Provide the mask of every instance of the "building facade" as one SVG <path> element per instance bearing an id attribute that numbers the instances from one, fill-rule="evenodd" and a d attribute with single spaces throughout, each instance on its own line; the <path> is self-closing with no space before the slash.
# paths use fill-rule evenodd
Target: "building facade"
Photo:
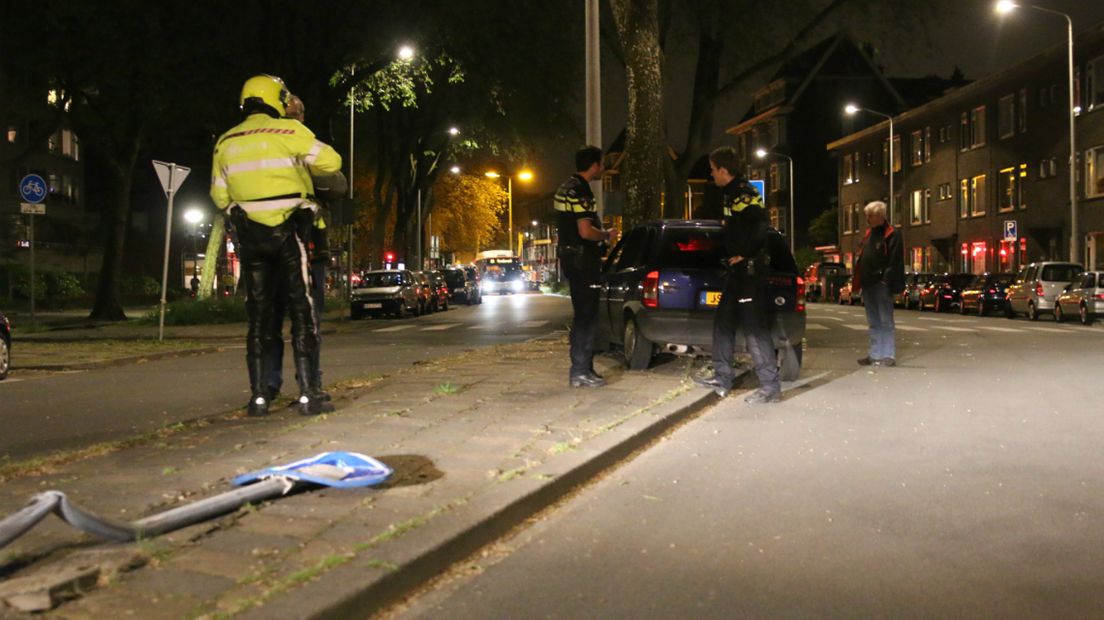
<path id="1" fill-rule="evenodd" d="M 907 268 L 920 272 L 1009 272 L 1037 259 L 1068 260 L 1070 251 L 1069 136 L 1067 45 L 1060 44 L 1012 68 L 954 90 L 940 98 L 893 117 L 892 155 L 894 173 L 892 202 L 889 184 L 889 120 L 829 143 L 827 149 L 836 159 L 839 203 L 839 247 L 842 260 L 850 266 L 866 229 L 863 206 L 874 199 L 890 203 L 890 220 L 904 232 Z M 1080 109 L 1076 119 L 1078 220 L 1081 233 L 1079 261 L 1089 268 L 1104 268 L 1104 24 L 1081 34 L 1075 41 L 1075 98 Z"/>

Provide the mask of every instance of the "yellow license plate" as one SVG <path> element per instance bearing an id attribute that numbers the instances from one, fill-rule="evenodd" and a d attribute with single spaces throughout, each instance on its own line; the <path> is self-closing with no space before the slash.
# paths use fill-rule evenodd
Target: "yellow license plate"
<path id="1" fill-rule="evenodd" d="M 707 291 L 703 293 L 704 300 L 704 304 L 708 306 L 717 306 L 721 300 L 722 292 L 715 292 Z"/>

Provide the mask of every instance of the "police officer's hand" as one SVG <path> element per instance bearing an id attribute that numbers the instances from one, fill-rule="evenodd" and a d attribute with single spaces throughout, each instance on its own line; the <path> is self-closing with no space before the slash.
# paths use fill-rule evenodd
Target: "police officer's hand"
<path id="1" fill-rule="evenodd" d="M 734 266 L 743 261 L 745 257 L 739 256 L 733 256 L 728 258 L 728 263 L 730 266 Z"/>
<path id="2" fill-rule="evenodd" d="M 608 229 L 609 238 L 609 242 L 611 245 L 616 243 L 619 237 L 619 231 L 615 228 Z"/>

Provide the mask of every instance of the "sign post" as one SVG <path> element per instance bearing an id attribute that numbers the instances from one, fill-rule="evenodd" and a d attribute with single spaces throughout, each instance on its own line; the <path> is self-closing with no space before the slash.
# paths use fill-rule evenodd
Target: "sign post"
<path id="1" fill-rule="evenodd" d="M 36 323 L 35 306 L 36 288 L 34 220 L 34 215 L 45 215 L 45 205 L 41 204 L 48 195 L 48 187 L 44 179 L 36 174 L 28 174 L 19 181 L 19 192 L 25 202 L 21 203 L 21 213 L 27 214 L 30 220 L 29 231 L 30 255 L 30 312 L 32 325 Z"/>
<path id="2" fill-rule="evenodd" d="M 166 306 L 168 270 L 173 212 L 174 195 L 190 172 L 190 168 L 178 165 L 174 163 L 153 160 L 153 164 L 167 198 L 166 234 L 164 252 L 161 295 L 160 299 L 159 340 L 164 340 L 164 322 Z"/>

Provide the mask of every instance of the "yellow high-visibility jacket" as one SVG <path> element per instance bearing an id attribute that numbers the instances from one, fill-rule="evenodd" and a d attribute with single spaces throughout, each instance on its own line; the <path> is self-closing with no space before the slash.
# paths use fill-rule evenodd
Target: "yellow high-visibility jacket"
<path id="1" fill-rule="evenodd" d="M 313 133 L 300 122 L 290 119 L 276 119 L 259 113 L 248 116 L 246 120 L 221 136 L 215 147 L 212 166 L 211 198 L 219 209 L 225 210 L 235 203 L 242 207 L 250 220 L 273 227 L 283 224 L 297 208 L 304 204 L 313 193 L 311 174 L 324 175 L 339 172 L 342 164 L 341 156 L 331 147 L 316 139 Z"/>

